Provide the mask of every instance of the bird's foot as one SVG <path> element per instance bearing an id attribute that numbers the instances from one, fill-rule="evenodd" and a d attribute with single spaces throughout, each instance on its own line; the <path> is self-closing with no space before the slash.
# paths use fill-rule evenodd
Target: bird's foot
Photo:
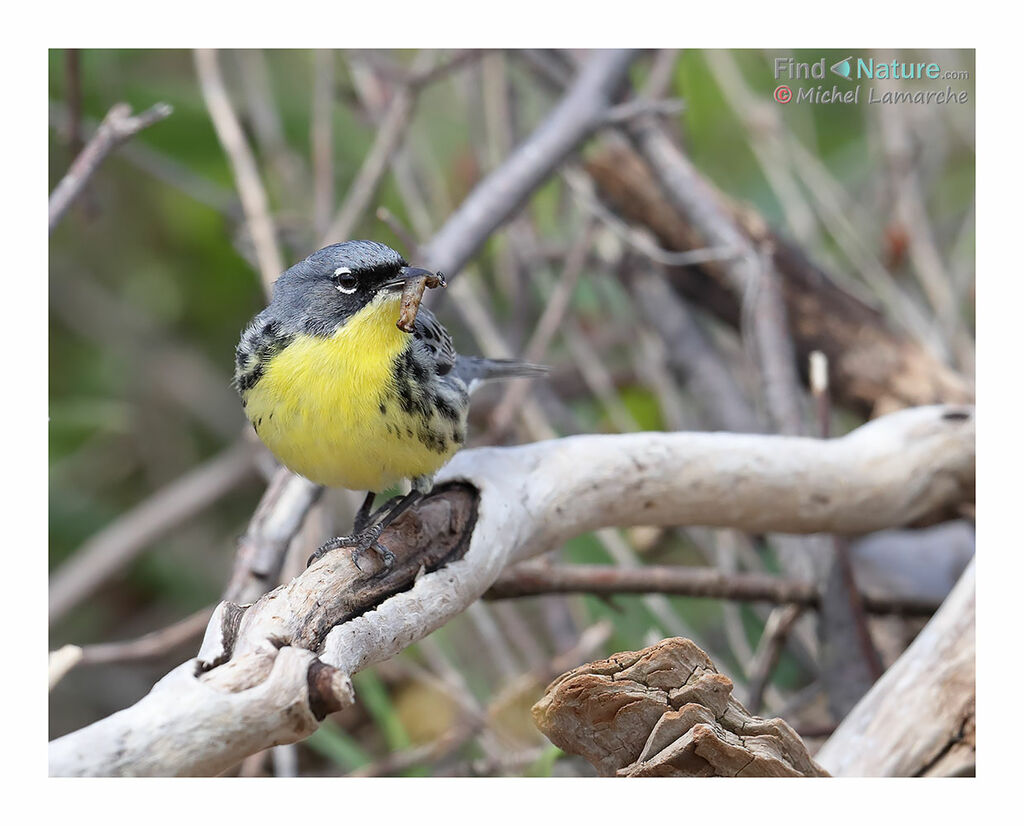
<path id="1" fill-rule="evenodd" d="M 349 536 L 341 536 L 333 538 L 322 544 L 309 558 L 307 562 L 307 568 L 328 553 L 343 547 L 351 547 L 352 560 L 357 569 L 363 571 L 363 567 L 359 563 L 359 558 L 372 550 L 378 554 L 383 565 L 382 569 L 378 572 L 378 576 L 390 571 L 394 564 L 395 556 L 384 543 L 378 541 L 384 526 L 379 524 Z"/>

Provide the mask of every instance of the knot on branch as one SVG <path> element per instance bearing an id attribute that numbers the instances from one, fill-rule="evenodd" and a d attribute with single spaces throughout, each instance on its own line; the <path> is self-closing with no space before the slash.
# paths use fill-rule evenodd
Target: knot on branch
<path id="1" fill-rule="evenodd" d="M 672 637 L 639 652 L 627 652 L 568 671 L 549 686 L 543 698 L 532 709 L 537 727 L 556 745 L 591 762 L 605 776 L 822 776 L 826 774 L 811 758 L 798 735 L 781 718 L 766 720 L 752 715 L 732 696 L 733 684 L 691 640 Z"/>
<path id="2" fill-rule="evenodd" d="M 354 695 L 351 681 L 346 674 L 322 662 L 315 658 L 310 664 L 307 674 L 307 684 L 310 710 L 318 721 L 322 721 L 327 715 L 333 713 L 354 702 Z"/>

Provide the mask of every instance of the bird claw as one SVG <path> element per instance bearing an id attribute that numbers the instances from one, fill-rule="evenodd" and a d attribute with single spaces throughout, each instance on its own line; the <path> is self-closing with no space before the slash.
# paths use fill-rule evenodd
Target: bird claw
<path id="1" fill-rule="evenodd" d="M 376 526 L 349 536 L 342 536 L 333 538 L 322 544 L 307 560 L 307 568 L 328 553 L 343 547 L 352 547 L 351 556 L 353 563 L 360 572 L 364 570 L 359 563 L 359 557 L 371 550 L 376 551 L 384 565 L 378 575 L 382 575 L 391 570 L 395 561 L 395 556 L 385 544 L 379 541 L 381 526 Z"/>

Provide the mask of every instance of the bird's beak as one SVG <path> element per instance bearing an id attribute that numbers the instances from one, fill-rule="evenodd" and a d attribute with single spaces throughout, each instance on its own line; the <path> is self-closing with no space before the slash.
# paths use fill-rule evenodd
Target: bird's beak
<path id="1" fill-rule="evenodd" d="M 393 280 L 386 282 L 382 285 L 383 289 L 398 291 L 403 290 L 407 282 L 421 277 L 430 276 L 440 279 L 442 286 L 445 282 L 443 276 L 422 268 L 414 267 L 404 267 L 399 270 L 399 277 Z"/>

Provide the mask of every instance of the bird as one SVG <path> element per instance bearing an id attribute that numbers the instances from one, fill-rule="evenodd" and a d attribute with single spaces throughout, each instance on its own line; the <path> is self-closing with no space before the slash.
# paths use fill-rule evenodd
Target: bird
<path id="1" fill-rule="evenodd" d="M 246 415 L 259 438 L 285 467 L 316 484 L 368 492 L 355 518 L 353 534 L 329 539 L 314 552 L 307 564 L 338 548 L 351 546 L 353 562 L 372 549 L 381 556 L 383 573 L 392 567 L 395 555 L 379 540 L 382 530 L 432 489 L 434 476 L 466 442 L 470 394 L 488 380 L 544 376 L 547 367 L 517 360 L 458 355 L 451 336 L 428 308 L 420 306 L 408 333 L 398 325 L 403 292 L 408 282 L 427 277 L 444 280 L 441 274 L 410 266 L 396 250 L 373 240 L 349 240 L 319 249 L 278 276 L 270 302 L 243 330 L 235 352 L 234 382 Z M 373 509 L 375 496 L 407 479 L 412 484 L 409 493 Z"/>

